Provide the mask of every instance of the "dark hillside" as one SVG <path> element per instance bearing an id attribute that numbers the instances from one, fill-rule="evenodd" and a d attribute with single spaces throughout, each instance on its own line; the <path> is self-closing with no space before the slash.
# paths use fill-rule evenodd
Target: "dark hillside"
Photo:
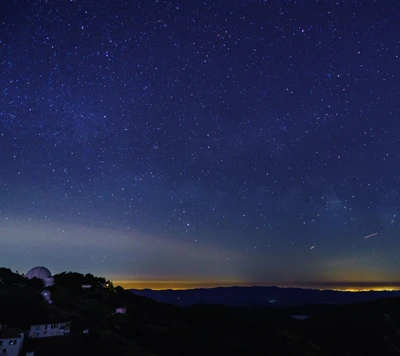
<path id="1" fill-rule="evenodd" d="M 65 273 L 54 277 L 59 283 L 50 288 L 53 304 L 47 304 L 41 295 L 42 286 L 36 281 L 31 283 L 8 270 L 3 269 L 8 282 L 0 285 L 0 322 L 25 329 L 36 323 L 48 323 L 52 320 L 71 320 L 71 333 L 65 336 L 40 339 L 26 339 L 24 351 L 35 351 L 35 356 L 60 355 L 152 355 L 262 355 L 285 356 L 331 356 L 400 355 L 400 299 L 393 298 L 355 304 L 341 305 L 314 304 L 284 308 L 256 307 L 232 307 L 221 305 L 200 304 L 189 307 L 179 307 L 171 304 L 161 303 L 145 297 L 136 295 L 101 278 L 73 273 Z M 292 314 L 308 314 L 309 320 L 296 320 Z M 92 287 L 81 288 L 81 284 L 88 277 L 93 283 Z M 126 313 L 115 314 L 116 308 L 126 308 Z"/>
<path id="2" fill-rule="evenodd" d="M 310 340 L 319 341 L 317 343 L 334 354 L 341 354 L 344 350 L 352 355 L 400 355 L 400 299 L 394 298 L 365 303 L 355 304 L 344 306 L 304 321 L 304 336 Z"/>

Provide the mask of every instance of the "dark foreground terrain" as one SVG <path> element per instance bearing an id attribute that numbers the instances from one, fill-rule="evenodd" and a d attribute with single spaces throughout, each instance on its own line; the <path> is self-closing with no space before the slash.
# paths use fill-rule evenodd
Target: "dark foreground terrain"
<path id="1" fill-rule="evenodd" d="M 41 295 L 43 288 L 39 280 L 27 280 L 7 269 L 0 269 L 0 322 L 24 329 L 35 323 L 45 323 L 54 318 L 72 321 L 70 335 L 26 341 L 23 351 L 35 351 L 35 356 L 48 355 L 236 355 L 332 356 L 400 355 L 400 298 L 393 298 L 347 305 L 309 305 L 286 308 L 251 307 L 233 307 L 201 304 L 189 307 L 181 307 L 157 302 L 112 285 L 104 286 L 105 279 L 74 273 L 65 273 L 55 276 L 55 286 L 51 287 L 53 305 L 46 304 Z M 114 314 L 115 308 L 126 307 L 126 314 Z M 309 319 L 297 320 L 291 315 L 308 315 Z M 93 287 L 83 290 L 80 284 L 89 284 Z"/>

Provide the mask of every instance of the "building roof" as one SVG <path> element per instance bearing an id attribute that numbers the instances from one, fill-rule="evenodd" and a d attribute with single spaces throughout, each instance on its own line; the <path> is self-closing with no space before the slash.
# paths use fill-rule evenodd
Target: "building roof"
<path id="1" fill-rule="evenodd" d="M 2 326 L 0 332 L 0 340 L 3 339 L 14 339 L 23 337 L 21 335 L 21 334 L 23 331 L 19 329 L 15 328 L 10 328 Z"/>
<path id="2" fill-rule="evenodd" d="M 54 318 L 47 318 L 45 322 L 41 321 L 41 322 L 32 323 L 31 327 L 34 327 L 42 325 L 59 324 L 71 324 L 72 322 L 72 321 L 68 319 Z"/>
<path id="3" fill-rule="evenodd" d="M 28 271 L 25 276 L 30 279 L 34 278 L 35 277 L 44 280 L 50 278 L 52 278 L 51 272 L 46 268 L 42 266 L 37 266 L 39 267 L 35 267 Z"/>

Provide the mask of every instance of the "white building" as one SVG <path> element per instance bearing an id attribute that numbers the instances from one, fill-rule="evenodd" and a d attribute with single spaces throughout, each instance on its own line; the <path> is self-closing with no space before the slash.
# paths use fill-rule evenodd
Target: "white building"
<path id="1" fill-rule="evenodd" d="M 70 327 L 71 323 L 70 321 L 66 321 L 66 322 L 47 324 L 32 325 L 29 330 L 28 332 L 28 336 L 32 338 L 40 338 L 58 336 L 62 336 L 69 333 L 70 331 Z"/>
<path id="2" fill-rule="evenodd" d="M 0 355 L 5 356 L 18 356 L 22 347 L 24 338 L 24 333 L 12 330 L 7 328 L 1 327 L 0 334 Z"/>
<path id="3" fill-rule="evenodd" d="M 126 308 L 124 307 L 118 307 L 120 308 L 116 308 L 115 313 L 116 314 L 126 314 Z"/>
<path id="4" fill-rule="evenodd" d="M 293 318 L 299 320 L 304 320 L 309 318 L 309 316 L 307 315 L 289 315 Z"/>
<path id="5" fill-rule="evenodd" d="M 51 296 L 51 292 L 47 290 L 44 290 L 41 294 L 48 304 L 52 304 Z"/>
<path id="6" fill-rule="evenodd" d="M 49 287 L 53 285 L 54 283 L 54 279 L 52 276 L 50 271 L 46 268 L 42 266 L 38 266 L 33 268 L 26 273 L 25 277 L 29 279 L 36 278 L 43 280 L 44 285 L 45 287 Z"/>

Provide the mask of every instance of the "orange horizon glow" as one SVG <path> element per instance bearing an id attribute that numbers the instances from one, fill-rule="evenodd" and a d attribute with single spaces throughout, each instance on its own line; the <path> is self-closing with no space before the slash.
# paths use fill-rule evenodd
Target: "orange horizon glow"
<path id="1" fill-rule="evenodd" d="M 120 286 L 126 289 L 143 289 L 164 290 L 169 289 L 176 290 L 180 290 L 202 288 L 229 287 L 234 286 L 247 286 L 243 282 L 231 281 L 214 281 L 177 281 L 157 280 L 141 281 L 143 280 L 136 281 L 124 280 L 116 281 L 112 281 L 115 286 Z"/>
<path id="2" fill-rule="evenodd" d="M 300 288 L 309 289 L 328 290 L 352 292 L 373 291 L 395 291 L 400 290 L 400 282 L 382 282 L 377 283 L 369 282 L 330 282 L 280 283 L 257 283 L 234 281 L 179 281 L 157 280 L 113 280 L 113 285 L 122 287 L 125 289 L 131 289 L 174 290 L 181 290 L 194 289 L 238 286 L 242 287 L 261 286 L 274 286 L 284 288 Z"/>

